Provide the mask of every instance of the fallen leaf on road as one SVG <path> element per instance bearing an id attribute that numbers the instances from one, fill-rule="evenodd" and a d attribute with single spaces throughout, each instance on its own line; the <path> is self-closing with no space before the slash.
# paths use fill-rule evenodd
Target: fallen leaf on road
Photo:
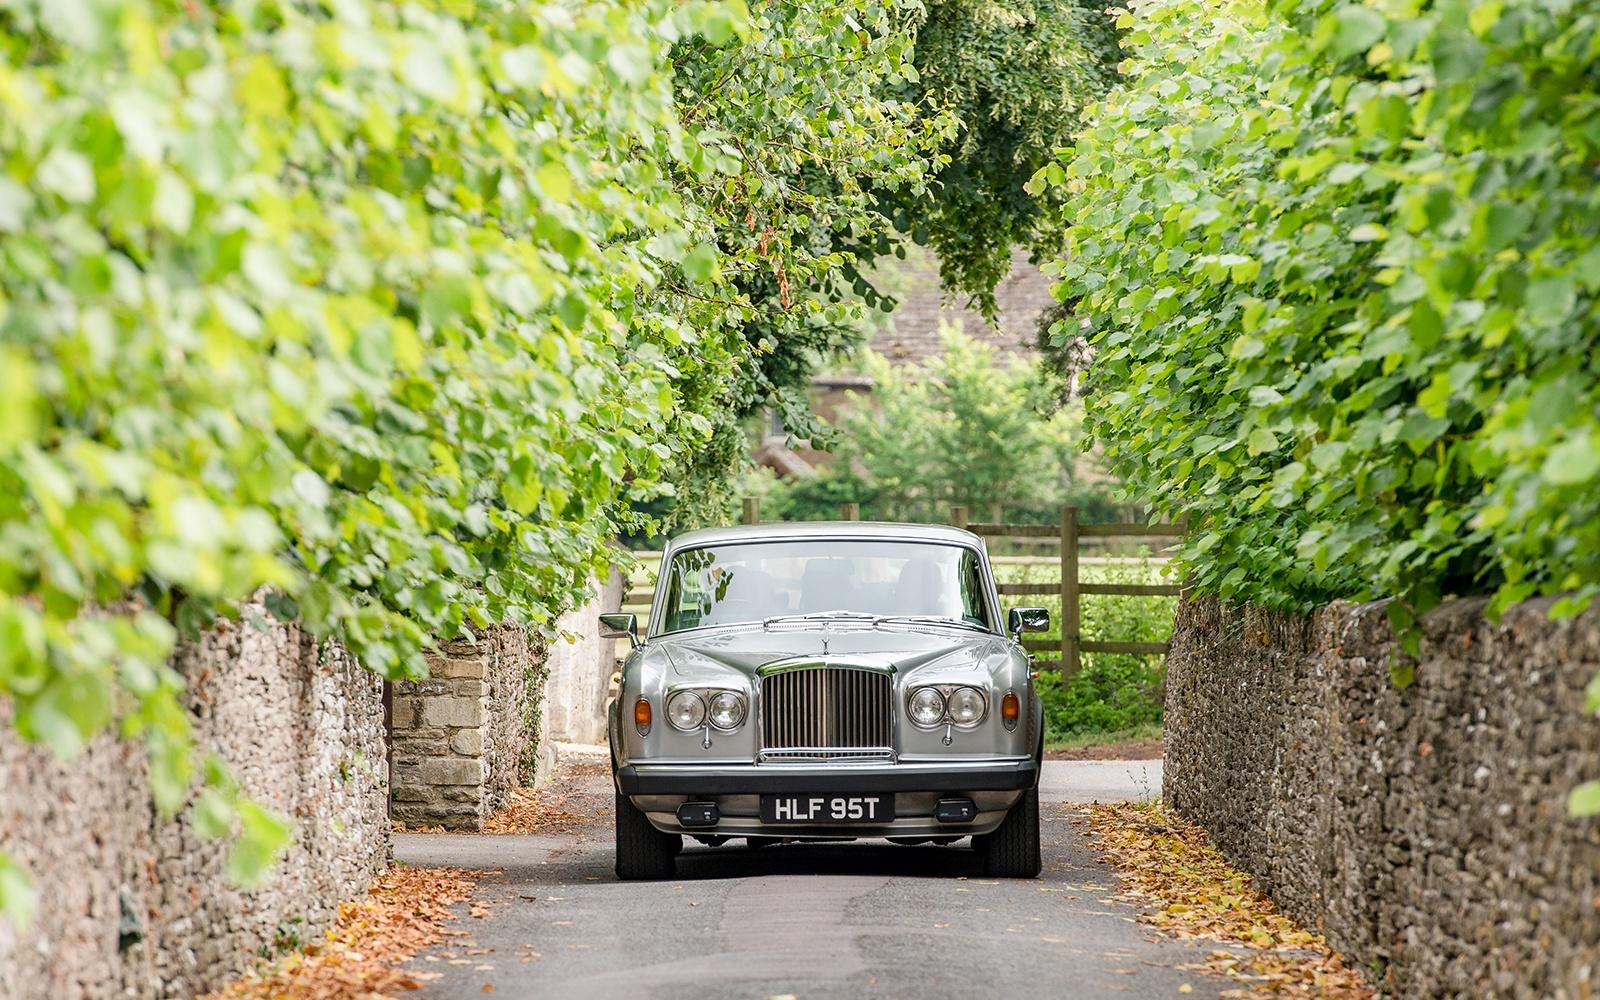
<path id="1" fill-rule="evenodd" d="M 1234 997 L 1264 996 L 1367 1000 L 1374 995 L 1359 972 L 1347 966 L 1319 935 L 1303 929 L 1278 911 L 1272 901 L 1255 887 L 1250 877 L 1229 865 L 1202 828 L 1165 809 L 1160 803 L 1114 803 L 1089 805 L 1077 815 L 1121 877 L 1128 893 L 1141 907 L 1141 919 L 1179 937 L 1212 939 L 1245 947 L 1244 954 L 1216 950 L 1197 968 L 1228 976 L 1246 987 L 1224 995 Z"/>
<path id="2" fill-rule="evenodd" d="M 593 823 L 605 812 L 592 801 L 593 793 L 586 793 L 584 783 L 573 780 L 574 775 L 562 773 L 549 784 L 538 789 L 520 788 L 511 793 L 506 804 L 485 821 L 483 832 L 496 835 L 517 834 L 547 834 L 568 833 Z"/>
<path id="3" fill-rule="evenodd" d="M 468 898 L 480 873 L 457 869 L 433 869 L 393 867 L 378 877 L 363 898 L 341 904 L 335 925 L 322 940 L 269 962 L 211 996 L 208 1000 L 371 1000 L 421 988 L 434 974 L 395 968 L 446 936 L 443 923 L 456 919 L 449 907 Z"/>

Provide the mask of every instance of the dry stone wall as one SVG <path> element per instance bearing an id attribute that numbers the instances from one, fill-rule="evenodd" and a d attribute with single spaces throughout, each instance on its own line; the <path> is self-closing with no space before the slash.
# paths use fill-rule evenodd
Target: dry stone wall
<path id="1" fill-rule="evenodd" d="M 1420 657 L 1403 657 L 1381 605 L 1334 605 L 1305 617 L 1220 605 L 1209 599 L 1185 602 L 1178 611 L 1167 681 L 1165 799 L 1181 813 L 1204 824 L 1227 856 L 1255 875 L 1282 907 L 1305 925 L 1323 928 L 1330 943 L 1369 969 L 1391 996 L 1585 998 L 1600 992 L 1600 820 L 1568 817 L 1565 795 L 1582 780 L 1600 777 L 1600 723 L 1584 708 L 1584 689 L 1600 668 L 1600 605 L 1571 621 L 1551 622 L 1546 602 L 1529 602 L 1490 622 L 1480 601 L 1453 601 L 1423 617 Z M 1390 680 L 1391 664 L 1415 668 L 1415 681 L 1402 690 Z"/>
<path id="2" fill-rule="evenodd" d="M 530 685 L 536 685 L 543 663 L 523 626 L 505 625 L 443 645 L 438 655 L 430 656 L 428 679 L 395 683 L 392 695 L 393 818 L 414 826 L 442 826 L 452 829 L 480 829 L 489 814 L 505 802 L 511 790 L 524 782 L 525 761 L 530 760 L 534 728 L 529 715 Z"/>
<path id="3" fill-rule="evenodd" d="M 174 662 L 189 683 L 188 701 L 199 741 L 224 755 L 245 792 L 291 817 L 297 825 L 296 843 L 268 886 L 251 891 L 232 886 L 223 874 L 227 845 L 200 839 L 185 816 L 166 820 L 152 813 L 142 750 L 110 738 L 98 740 L 78 759 L 64 763 L 12 736 L 8 719 L 0 718 L 0 846 L 30 872 L 39 893 L 39 912 L 29 930 L 19 933 L 0 921 L 0 995 L 11 1000 L 123 997 L 195 997 L 244 971 L 257 954 L 297 940 L 312 940 L 333 922 L 339 901 L 359 894 L 389 860 L 381 682 L 351 661 L 337 645 L 319 645 L 296 627 L 268 621 L 260 608 L 252 608 L 245 623 L 225 623 L 180 650 Z"/>
<path id="4" fill-rule="evenodd" d="M 489 815 L 506 802 L 514 788 L 536 784 L 548 771 L 554 742 L 604 742 L 605 698 L 613 661 L 611 641 L 599 639 L 597 614 L 620 603 L 623 580 L 614 574 L 588 604 L 559 618 L 557 628 L 568 636 L 547 646 L 532 642 L 525 627 L 508 625 L 447 644 L 429 660 L 429 677 L 393 685 L 391 727 L 394 818 L 414 828 L 481 830 Z"/>

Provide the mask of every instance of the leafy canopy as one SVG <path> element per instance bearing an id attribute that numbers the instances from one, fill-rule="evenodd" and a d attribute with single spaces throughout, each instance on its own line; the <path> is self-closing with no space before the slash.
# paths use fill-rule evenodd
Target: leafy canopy
<path id="1" fill-rule="evenodd" d="M 679 523 L 714 517 L 726 497 L 727 470 L 748 459 L 741 423 L 770 408 L 790 430 L 804 437 L 826 437 L 810 410 L 809 378 L 822 358 L 857 341 L 865 310 L 880 301 L 860 275 L 895 232 L 894 198 L 923 199 L 956 127 L 951 114 L 906 100 L 900 91 L 917 73 L 910 59 L 921 8 L 919 0 L 834 0 L 822 3 L 758 4 L 746 33 L 734 44 L 717 45 L 704 38 L 685 39 L 672 52 L 675 90 L 685 129 L 740 165 L 736 176 L 710 170 L 692 159 L 675 165 L 674 183 L 702 213 L 718 258 L 721 282 L 713 289 L 669 287 L 698 328 L 734 345 L 733 364 L 716 371 L 702 368 L 684 391 L 715 414 L 717 435 L 709 445 L 678 453 L 673 471 L 674 517 Z"/>
<path id="2" fill-rule="evenodd" d="M 269 613 L 344 642 L 365 666 L 392 678 L 420 673 L 426 643 L 501 621 L 547 625 L 613 557 L 607 543 L 646 501 L 726 444 L 744 408 L 781 382 L 778 342 L 825 334 L 851 309 L 833 297 L 851 258 L 839 248 L 886 225 L 869 194 L 925 184 L 947 127 L 887 91 L 909 68 L 910 3 L 845 0 L 823 10 L 771 4 L 753 17 L 740 0 L 512 3 L 261 0 L 199 4 L 178 0 L 0 0 L 0 687 L 21 734 L 68 756 L 109 726 L 148 743 L 156 802 L 169 813 L 195 797 L 202 831 L 238 836 L 232 871 L 253 881 L 290 836 L 286 821 L 241 799 L 225 768 L 192 752 L 181 677 L 168 665 L 174 643 L 218 618 Z M 19 881 L 0 857 L 0 909 L 21 911 Z"/>
<path id="3" fill-rule="evenodd" d="M 985 314 L 994 310 L 993 288 L 1009 272 L 1012 247 L 1024 244 L 1045 255 L 1058 250 L 1060 228 L 1054 191 L 1024 191 L 1027 179 L 1073 141 L 1084 108 L 1104 94 L 1114 81 L 1120 52 L 1113 23 L 1099 0 L 932 0 L 915 36 L 915 75 L 905 90 L 924 106 L 953 113 L 960 129 L 943 150 L 948 159 L 927 196 L 899 200 L 900 228 L 936 251 L 946 288 L 968 295 Z"/>
<path id="4" fill-rule="evenodd" d="M 1083 320 L 1096 348 L 1088 422 L 1116 474 L 1170 515 L 1190 513 L 1189 570 L 1203 590 L 1274 606 L 1304 608 L 1336 597 L 1403 596 L 1390 614 L 1401 628 L 1447 593 L 1493 592 L 1495 609 L 1537 593 L 1566 593 L 1556 611 L 1574 612 L 1600 591 L 1600 127 L 1600 13 L 1587 3 L 1447 0 L 1429 5 L 1298 0 L 1162 0 L 1121 16 L 1132 58 L 1126 82 L 1094 109 L 1072 155 L 1036 175 L 1033 185 L 1060 187 L 1072 217 L 1057 295 L 1078 302 L 1074 326 L 1056 329 L 1062 344 Z"/>

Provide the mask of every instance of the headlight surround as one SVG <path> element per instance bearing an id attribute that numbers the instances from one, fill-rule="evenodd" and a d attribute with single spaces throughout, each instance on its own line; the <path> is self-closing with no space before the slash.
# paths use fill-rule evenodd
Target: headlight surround
<path id="1" fill-rule="evenodd" d="M 908 713 L 912 722 L 920 727 L 929 728 L 939 725 L 945 716 L 946 702 L 944 695 L 939 689 L 932 687 L 923 687 L 913 690 L 908 699 Z"/>
<path id="2" fill-rule="evenodd" d="M 980 691 L 972 687 L 962 686 L 952 690 L 946 698 L 948 716 L 951 722 L 958 726 L 974 726 L 983 720 L 986 710 L 986 699 Z"/>
<path id="3" fill-rule="evenodd" d="M 667 718 L 673 727 L 681 731 L 693 731 L 702 727 L 706 718 L 706 704 L 699 694 L 693 691 L 679 691 L 668 699 L 666 707 Z"/>
<path id="4" fill-rule="evenodd" d="M 741 725 L 745 718 L 747 711 L 744 696 L 736 691 L 725 690 L 717 692 L 710 697 L 707 712 L 711 725 L 719 730 L 730 731 Z"/>

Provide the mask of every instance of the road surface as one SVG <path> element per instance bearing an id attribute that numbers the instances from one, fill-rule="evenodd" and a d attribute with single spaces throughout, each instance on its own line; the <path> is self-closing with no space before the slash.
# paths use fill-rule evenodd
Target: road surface
<path id="1" fill-rule="evenodd" d="M 590 768 L 565 806 L 596 818 L 568 833 L 526 836 L 399 835 L 395 855 L 404 863 L 504 870 L 480 880 L 472 905 L 482 917 L 462 913 L 457 936 L 417 957 L 411 967 L 439 977 L 428 981 L 423 995 L 440 1000 L 539 998 L 706 1000 L 788 997 L 804 1000 L 839 998 L 1217 997 L 1228 983 L 1182 968 L 1203 958 L 1209 945 L 1162 938 L 1135 920 L 1136 910 L 1115 898 L 1116 878 L 1071 825 L 1069 801 L 1146 797 L 1160 788 L 1160 762 L 1048 762 L 1042 783 L 1045 871 L 1039 880 L 988 880 L 966 847 L 901 847 L 884 843 L 787 845 L 753 851 L 738 841 L 714 850 L 691 843 L 680 857 L 678 878 L 666 883 L 618 883 L 612 874 L 609 779 L 601 768 Z"/>

